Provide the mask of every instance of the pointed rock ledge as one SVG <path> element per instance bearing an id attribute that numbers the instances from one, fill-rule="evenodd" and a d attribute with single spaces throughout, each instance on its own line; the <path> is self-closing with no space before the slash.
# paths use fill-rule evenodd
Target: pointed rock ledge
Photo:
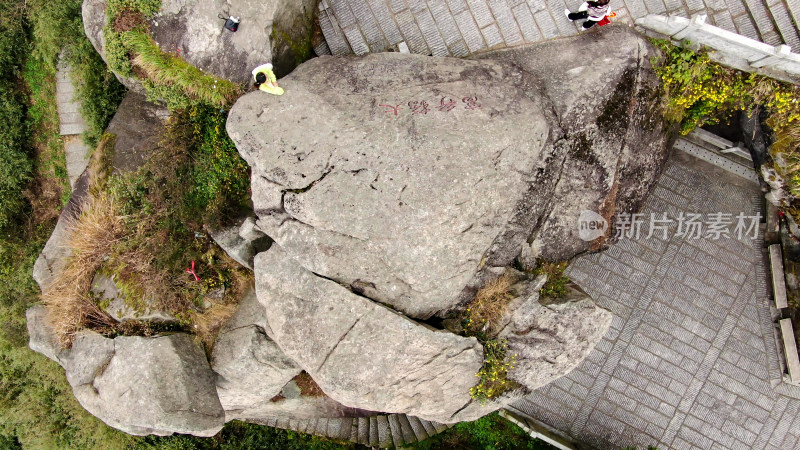
<path id="1" fill-rule="evenodd" d="M 446 332 L 432 331 L 387 308 L 355 294 L 335 282 L 322 278 L 303 268 L 279 247 L 274 245 L 269 251 L 260 254 L 255 258 L 256 287 L 259 300 L 269 312 L 267 319 L 274 339 L 283 351 L 311 375 L 327 395 L 344 405 L 367 410 L 408 414 L 437 422 L 453 422 L 456 414 L 472 401 L 468 390 L 478 382 L 475 375 L 483 363 L 483 347 L 473 338 L 465 338 Z"/>

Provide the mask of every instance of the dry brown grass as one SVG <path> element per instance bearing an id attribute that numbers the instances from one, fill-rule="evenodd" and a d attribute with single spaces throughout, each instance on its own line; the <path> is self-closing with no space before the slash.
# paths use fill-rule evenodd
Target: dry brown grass
<path id="1" fill-rule="evenodd" d="M 312 397 L 321 397 L 326 395 L 313 379 L 307 372 L 304 371 L 299 374 L 293 379 L 297 385 L 301 392 L 301 396 Z"/>
<path id="2" fill-rule="evenodd" d="M 503 275 L 485 284 L 476 294 L 475 298 L 467 305 L 466 314 L 466 320 L 464 328 L 473 333 L 483 333 L 489 335 L 493 335 L 500 331 L 496 329 L 498 322 L 502 317 L 506 309 L 507 304 L 513 297 L 511 289 L 513 279 L 507 274 Z"/>
<path id="3" fill-rule="evenodd" d="M 193 323 L 192 332 L 199 337 L 208 352 L 213 348 L 213 344 L 219 331 L 235 312 L 238 306 L 233 304 L 215 304 L 202 313 L 194 312 L 190 315 Z"/>
<path id="4" fill-rule="evenodd" d="M 104 133 L 99 142 L 91 157 L 88 168 L 89 172 L 89 192 L 92 197 L 96 197 L 105 190 L 113 170 L 112 163 L 113 152 L 116 139 L 116 135 L 108 133 Z"/>
<path id="5" fill-rule="evenodd" d="M 43 293 L 43 303 L 47 309 L 47 318 L 57 337 L 58 342 L 65 347 L 70 346 L 76 332 L 89 327 L 96 329 L 111 328 L 117 323 L 107 314 L 98 307 L 89 295 L 92 279 L 105 258 L 109 255 L 113 246 L 123 233 L 122 218 L 116 214 L 113 203 L 107 197 L 103 196 L 89 201 L 80 217 L 70 225 L 65 246 L 71 250 L 71 255 L 62 267 L 57 267 L 54 277 Z"/>

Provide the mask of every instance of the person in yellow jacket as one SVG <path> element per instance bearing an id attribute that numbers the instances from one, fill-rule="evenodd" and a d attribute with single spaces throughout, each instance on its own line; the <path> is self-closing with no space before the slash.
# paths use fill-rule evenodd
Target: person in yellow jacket
<path id="1" fill-rule="evenodd" d="M 272 70 L 273 67 L 271 63 L 266 63 L 255 68 L 252 72 L 255 84 L 261 91 L 276 95 L 283 95 L 284 91 L 282 88 L 278 86 L 276 77 Z"/>

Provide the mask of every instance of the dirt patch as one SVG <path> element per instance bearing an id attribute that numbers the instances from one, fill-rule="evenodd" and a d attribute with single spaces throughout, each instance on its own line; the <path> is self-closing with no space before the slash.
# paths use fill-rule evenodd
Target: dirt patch
<path id="1" fill-rule="evenodd" d="M 114 31 L 119 33 L 138 29 L 149 31 L 148 25 L 142 13 L 131 9 L 124 9 L 115 16 L 113 27 Z"/>
<path id="2" fill-rule="evenodd" d="M 300 390 L 302 396 L 309 397 L 321 397 L 326 395 L 313 379 L 307 372 L 304 371 L 299 374 L 293 379 L 297 385 Z"/>

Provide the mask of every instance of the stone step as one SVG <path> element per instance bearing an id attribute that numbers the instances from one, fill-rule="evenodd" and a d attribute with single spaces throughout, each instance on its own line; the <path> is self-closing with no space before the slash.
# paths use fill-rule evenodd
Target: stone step
<path id="1" fill-rule="evenodd" d="M 411 426 L 408 416 L 404 414 L 398 416 L 398 420 L 400 424 L 403 439 L 406 444 L 410 444 L 418 441 L 414 432 Z"/>
<path id="2" fill-rule="evenodd" d="M 381 415 L 376 418 L 378 441 L 377 445 L 383 448 L 387 448 L 391 447 L 393 441 L 392 437 L 392 433 L 388 419 L 386 415 Z"/>
<path id="3" fill-rule="evenodd" d="M 762 41 L 771 45 L 776 45 L 781 43 L 771 16 L 767 8 L 766 3 L 762 0 L 745 0 L 745 4 L 755 24 Z M 778 41 L 775 40 L 777 37 Z"/>
<path id="4" fill-rule="evenodd" d="M 351 433 L 353 418 L 332 418 L 328 420 L 327 429 L 327 436 L 333 439 L 341 441 L 349 440 Z"/>
<path id="5" fill-rule="evenodd" d="M 67 124 L 62 124 L 59 131 L 62 136 L 77 135 L 82 134 L 85 130 L 85 126 L 80 123 L 69 123 Z"/>
<path id="6" fill-rule="evenodd" d="M 422 422 L 420 419 L 412 416 L 407 416 L 410 426 L 414 433 L 416 441 L 422 441 L 428 438 L 429 435 Z"/>
<path id="7" fill-rule="evenodd" d="M 339 56 L 354 53 L 340 27 L 338 21 L 334 15 L 327 9 L 322 10 L 323 6 L 326 2 L 321 2 L 320 5 L 321 10 L 319 15 L 320 25 L 331 53 L 335 56 Z"/>
<path id="8" fill-rule="evenodd" d="M 431 437 L 438 433 L 437 429 L 434 427 L 432 422 L 425 420 L 419 419 L 426 432 L 429 437 Z"/>
<path id="9" fill-rule="evenodd" d="M 369 439 L 367 445 L 372 446 L 379 446 L 378 420 L 378 416 L 373 416 L 369 418 Z"/>
<path id="10" fill-rule="evenodd" d="M 359 443 L 358 434 L 358 425 L 359 423 L 358 418 L 353 418 L 351 421 L 351 425 L 350 434 L 349 438 L 347 440 L 354 443 Z"/>
<path id="11" fill-rule="evenodd" d="M 395 447 L 401 447 L 405 444 L 398 415 L 396 414 L 392 414 L 387 417 L 388 421 L 391 432 L 392 439 Z"/>
<path id="12" fill-rule="evenodd" d="M 369 445 L 370 441 L 370 419 L 366 417 L 359 417 L 357 420 L 357 443 L 363 445 Z"/>
<path id="13" fill-rule="evenodd" d="M 796 52 L 800 50 L 800 36 L 790 15 L 787 5 L 779 1 L 768 5 L 768 8 L 779 33 L 784 43 L 792 47 L 792 49 Z"/>
<path id="14" fill-rule="evenodd" d="M 724 155 L 706 149 L 686 139 L 680 138 L 674 143 L 674 148 L 685 152 L 695 157 L 710 163 L 723 169 L 729 172 L 758 184 L 757 176 L 752 167 L 748 167 L 742 164 L 734 161 Z"/>
<path id="15" fill-rule="evenodd" d="M 440 424 L 442 423 L 435 422 L 431 422 L 436 431 L 436 433 L 440 433 L 450 428 L 453 425 Z"/>

